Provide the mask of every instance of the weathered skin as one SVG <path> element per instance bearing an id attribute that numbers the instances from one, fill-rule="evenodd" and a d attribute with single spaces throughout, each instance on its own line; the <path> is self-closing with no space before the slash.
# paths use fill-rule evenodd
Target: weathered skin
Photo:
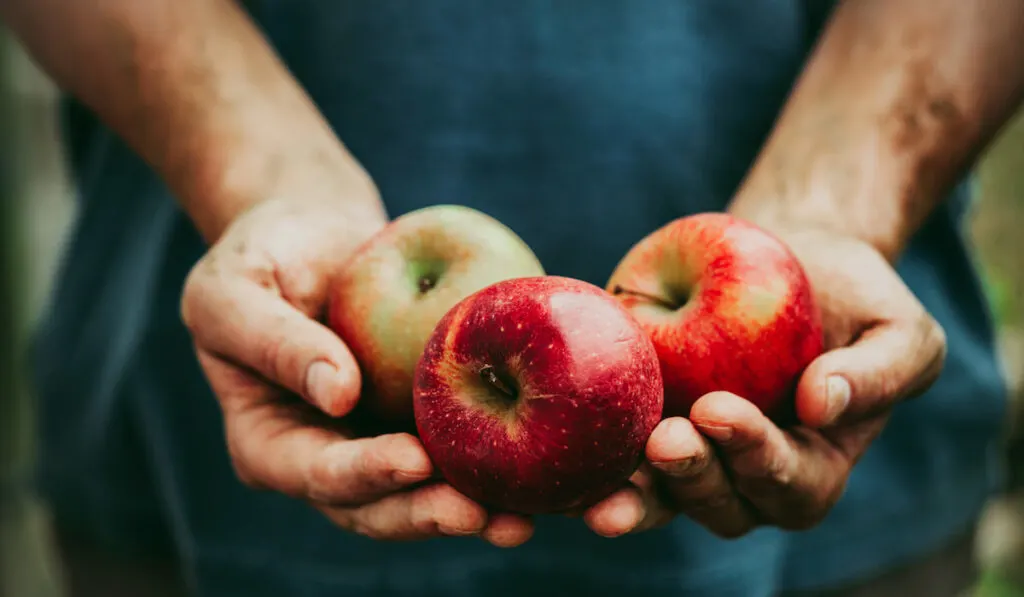
<path id="1" fill-rule="evenodd" d="M 659 355 L 665 387 L 665 416 L 687 416 L 693 404 L 704 394 L 721 389 L 753 401 L 766 415 L 781 421 L 793 416 L 792 398 L 799 375 L 823 349 L 821 317 L 808 280 L 798 260 L 782 242 L 756 226 L 725 214 L 707 213 L 677 219 L 638 242 L 617 266 L 606 287 L 633 314 L 650 336 Z"/>
<path id="2" fill-rule="evenodd" d="M 557 512 L 592 504 L 618 488 L 638 467 L 648 438 L 661 418 L 663 389 L 655 348 L 634 319 L 607 293 L 591 284 L 566 278 L 549 276 L 500 282 L 467 298 L 445 315 L 432 336 L 417 368 L 414 397 L 418 432 L 429 455 L 448 482 L 469 497 L 495 509 L 531 514 Z"/>
<path id="3" fill-rule="evenodd" d="M 361 406 L 378 418 L 387 421 L 412 423 L 412 378 L 416 364 L 433 329 L 446 312 L 460 300 L 478 290 L 500 280 L 543 275 L 543 268 L 530 248 L 511 230 L 490 216 L 466 207 L 443 205 L 413 211 L 396 219 L 357 251 L 333 283 L 328 317 L 330 326 L 348 345 L 363 370 L 363 388 Z"/>

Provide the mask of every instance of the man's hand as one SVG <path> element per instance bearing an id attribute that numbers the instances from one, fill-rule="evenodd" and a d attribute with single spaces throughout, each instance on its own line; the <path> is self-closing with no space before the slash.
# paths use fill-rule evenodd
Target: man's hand
<path id="1" fill-rule="evenodd" d="M 852 467 L 882 429 L 893 406 L 928 389 L 942 369 L 946 348 L 944 332 L 914 297 L 882 255 L 866 243 L 828 231 L 807 230 L 782 237 L 803 262 L 822 307 L 827 351 L 808 366 L 798 383 L 796 404 L 800 425 L 786 430 L 780 429 L 742 397 L 722 392 L 705 395 L 694 405 L 689 419 L 667 418 L 653 432 L 646 449 L 647 462 L 632 479 L 633 485 L 587 511 L 584 519 L 599 534 L 609 536 L 656 527 L 683 513 L 722 537 L 738 537 L 763 524 L 794 530 L 810 528 L 822 519 L 841 496 Z"/>
<path id="2" fill-rule="evenodd" d="M 403 433 L 364 438 L 341 417 L 353 409 L 360 393 L 360 371 L 349 349 L 319 320 L 326 303 L 331 275 L 361 241 L 384 225 L 385 215 L 374 208 L 352 209 L 352 205 L 380 205 L 375 199 L 368 201 L 289 202 L 269 199 L 236 219 L 188 277 L 182 301 L 183 318 L 194 337 L 198 358 L 223 409 L 229 450 L 239 477 L 250 486 L 273 490 L 310 502 L 343 529 L 378 539 L 411 540 L 446 535 L 481 535 L 494 544 L 512 546 L 527 540 L 531 532 L 530 522 L 511 516 L 489 517 L 484 509 L 445 484 L 434 481 L 434 470 L 418 439 Z"/>
<path id="3" fill-rule="evenodd" d="M 758 157 L 729 206 L 730 212 L 768 228 L 788 243 L 805 265 L 824 311 L 827 352 L 808 366 L 797 387 L 796 404 L 801 427 L 781 431 L 741 397 L 715 392 L 693 406 L 690 419 L 665 419 L 647 442 L 647 463 L 633 478 L 634 485 L 589 510 L 584 517 L 597 533 L 611 535 L 652 527 L 684 512 L 722 536 L 738 537 L 761 523 L 802 530 L 821 520 L 842 493 L 851 469 L 882 429 L 893 405 L 925 390 L 936 379 L 945 358 L 945 336 L 890 266 L 1024 98 L 1024 75 L 1019 48 L 1024 22 L 1020 0 L 904 0 L 862 0 L 838 3 Z"/>
<path id="4" fill-rule="evenodd" d="M 195 267 L 184 290 L 182 315 L 194 338 L 199 360 L 224 411 L 229 451 L 240 476 L 250 484 L 309 500 L 343 528 L 377 538 L 410 539 L 446 534 L 480 534 L 496 544 L 515 545 L 529 537 L 530 524 L 513 517 L 493 518 L 447 485 L 432 483 L 433 470 L 419 442 L 405 433 L 366 438 L 337 418 L 350 411 L 360 394 L 360 372 L 348 348 L 320 322 L 331 274 L 360 242 L 382 226 L 386 218 L 373 184 L 238 2 L 231 0 L 107 0 L 98 3 L 73 0 L 8 0 L 0 3 L 0 15 L 58 84 L 91 109 L 159 174 L 212 249 Z"/>

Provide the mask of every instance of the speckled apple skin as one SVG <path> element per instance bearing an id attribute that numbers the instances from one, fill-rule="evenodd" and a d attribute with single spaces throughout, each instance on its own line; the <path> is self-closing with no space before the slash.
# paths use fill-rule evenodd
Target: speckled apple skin
<path id="1" fill-rule="evenodd" d="M 527 244 L 510 229 L 488 215 L 467 207 L 455 205 L 436 205 L 407 213 L 396 219 L 360 247 L 332 282 L 328 315 L 328 324 L 349 347 L 362 369 L 364 383 L 359 410 L 386 428 L 413 423 L 412 386 L 415 366 L 432 331 L 444 314 L 461 299 L 495 282 L 511 278 L 544 275 L 543 267 Z M 417 285 L 419 275 L 430 272 L 436 276 L 435 286 L 424 294 Z"/>
<path id="2" fill-rule="evenodd" d="M 428 454 L 445 478 L 455 489 L 495 510 L 532 514 L 559 512 L 592 504 L 619 488 L 638 467 L 648 438 L 662 417 L 663 387 L 656 353 L 649 338 L 628 312 L 603 290 L 586 282 L 555 276 L 544 276 L 499 282 L 464 299 L 443 317 L 432 335 L 416 370 L 414 401 L 417 429 Z M 488 365 L 496 368 L 519 388 L 519 398 L 511 404 L 495 399 L 495 394 L 478 373 Z"/>
<path id="3" fill-rule="evenodd" d="M 703 395 L 718 390 L 730 391 L 756 404 L 767 416 L 784 423 L 794 419 L 793 397 L 800 374 L 823 350 L 821 315 L 810 283 L 797 257 L 778 238 L 754 224 L 723 213 L 703 213 L 676 219 L 637 243 L 618 264 L 606 287 L 636 318 L 652 340 L 659 357 L 665 388 L 665 416 L 687 416 L 694 403 Z M 668 302 L 686 303 L 674 310 L 634 294 L 620 292 L 625 288 Z"/>

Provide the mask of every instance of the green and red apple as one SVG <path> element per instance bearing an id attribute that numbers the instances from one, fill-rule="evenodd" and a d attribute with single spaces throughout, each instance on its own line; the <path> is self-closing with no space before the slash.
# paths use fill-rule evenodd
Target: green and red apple
<path id="1" fill-rule="evenodd" d="M 395 219 L 358 249 L 333 281 L 328 312 L 328 323 L 352 351 L 363 372 L 362 408 L 379 421 L 412 421 L 412 382 L 415 366 L 434 328 L 449 309 L 465 297 L 496 282 L 512 278 L 544 275 L 543 267 L 527 244 L 509 228 L 492 217 L 471 208 L 454 205 L 438 205 L 410 212 Z"/>
<path id="2" fill-rule="evenodd" d="M 824 350 L 821 317 L 811 285 L 798 259 L 781 240 L 755 224 L 721 213 L 703 213 L 676 219 L 639 241 L 618 264 L 606 287 L 630 311 L 651 338 L 659 357 L 665 389 L 665 416 L 687 416 L 694 403 L 707 392 L 725 390 L 751 401 L 774 420 L 790 420 L 794 413 L 793 398 L 799 375 Z"/>
<path id="3" fill-rule="evenodd" d="M 462 300 L 444 316 L 433 332 L 416 369 L 414 400 L 417 431 L 427 452 L 445 479 L 464 495 L 497 510 L 531 514 L 564 512 L 591 505 L 619 488 L 639 466 L 647 440 L 662 416 L 663 386 L 655 347 L 634 318 L 607 292 L 586 282 L 555 276 L 512 279 L 491 285 Z"/>

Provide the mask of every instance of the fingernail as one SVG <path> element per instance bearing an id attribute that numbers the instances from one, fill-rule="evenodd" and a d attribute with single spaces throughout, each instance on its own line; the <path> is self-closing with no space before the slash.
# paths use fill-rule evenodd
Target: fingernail
<path id="1" fill-rule="evenodd" d="M 438 529 L 440 533 L 448 536 L 461 537 L 477 535 L 481 531 L 470 529 L 462 529 L 440 525 L 439 525 Z"/>
<path id="2" fill-rule="evenodd" d="M 340 414 L 331 411 L 336 409 L 336 405 L 332 404 L 335 400 L 335 395 L 337 386 L 338 369 L 327 361 L 318 360 L 308 366 L 306 377 L 306 389 L 307 397 L 317 406 L 329 414 L 334 415 Z"/>
<path id="3" fill-rule="evenodd" d="M 703 451 L 705 443 L 699 432 L 696 432 L 692 423 L 678 418 L 670 418 L 661 422 L 649 441 L 647 449 L 648 458 L 653 465 L 666 474 L 673 475 L 681 475 L 692 467 L 696 459 Z"/>
<path id="4" fill-rule="evenodd" d="M 849 404 L 851 397 L 851 388 L 849 382 L 843 377 L 839 375 L 830 375 L 826 380 L 826 406 L 823 424 L 825 426 L 831 425 L 839 418 L 846 409 Z"/>
<path id="5" fill-rule="evenodd" d="M 654 467 L 663 473 L 670 476 L 683 476 L 691 470 L 697 462 L 696 458 L 690 457 L 679 460 L 658 462 L 650 462 Z"/>
<path id="6" fill-rule="evenodd" d="M 423 481 L 429 478 L 432 472 L 428 469 L 426 470 L 397 470 L 393 471 L 392 476 L 393 481 L 400 484 L 408 484 Z"/>
<path id="7" fill-rule="evenodd" d="M 723 426 L 703 424 L 696 424 L 697 428 L 705 435 L 718 442 L 725 443 L 731 440 L 733 436 L 733 428 L 730 426 Z"/>

